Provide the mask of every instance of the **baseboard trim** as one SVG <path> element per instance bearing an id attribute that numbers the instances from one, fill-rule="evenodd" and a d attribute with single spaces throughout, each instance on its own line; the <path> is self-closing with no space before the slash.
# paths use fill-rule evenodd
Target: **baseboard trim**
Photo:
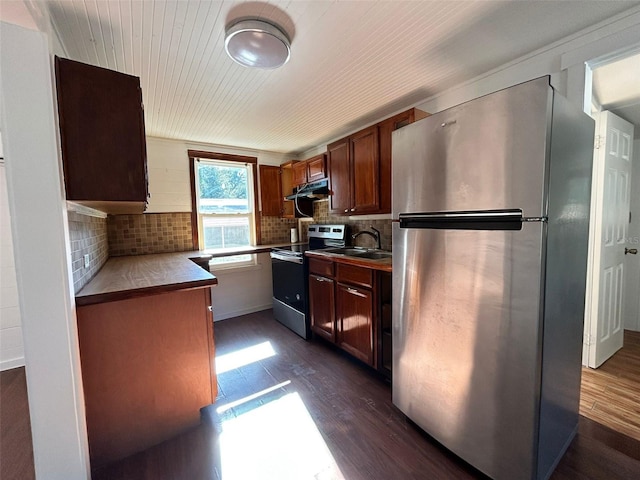
<path id="1" fill-rule="evenodd" d="M 15 358 L 6 360 L 1 360 L 0 363 L 0 371 L 10 370 L 11 369 L 25 366 L 25 361 L 24 357 L 17 357 L 19 358 Z"/>
<path id="2" fill-rule="evenodd" d="M 214 322 L 223 320 L 244 315 L 270 309 L 272 308 L 272 304 L 270 303 L 264 305 L 256 306 L 230 312 L 216 313 L 214 304 Z"/>

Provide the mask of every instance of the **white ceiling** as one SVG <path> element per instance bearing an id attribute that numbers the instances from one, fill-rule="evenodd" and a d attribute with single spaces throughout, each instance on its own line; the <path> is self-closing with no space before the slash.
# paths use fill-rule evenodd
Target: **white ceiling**
<path id="1" fill-rule="evenodd" d="M 302 152 L 413 105 L 433 95 L 635 6 L 640 2 L 594 1 L 277 1 L 264 2 L 93 0 L 46 0 L 53 27 L 70 58 L 139 76 L 142 83 L 147 135 L 289 153 Z M 226 56 L 223 43 L 225 26 L 235 19 L 248 16 L 262 18 L 280 24 L 292 39 L 291 60 L 281 69 L 269 71 L 249 69 L 236 64 Z"/>

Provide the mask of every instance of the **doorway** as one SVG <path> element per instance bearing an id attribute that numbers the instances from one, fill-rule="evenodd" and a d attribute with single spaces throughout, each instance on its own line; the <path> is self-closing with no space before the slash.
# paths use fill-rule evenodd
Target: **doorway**
<path id="1" fill-rule="evenodd" d="M 637 373 L 640 365 L 640 228 L 640 49 L 622 56 L 589 63 L 587 85 L 592 84 L 592 114 L 596 120 L 596 135 L 594 161 L 599 168 L 594 168 L 594 198 L 598 205 L 592 203 L 592 229 L 590 241 L 589 273 L 585 322 L 580 413 L 588 418 L 640 440 L 640 408 L 635 400 L 640 390 L 640 377 Z M 617 150 L 620 157 L 624 152 L 620 151 L 622 131 L 629 126 L 633 129 L 629 141 L 629 176 L 626 190 L 628 206 L 623 208 L 623 197 L 624 172 L 620 174 L 616 166 L 609 168 L 607 155 Z M 605 265 L 605 246 L 608 242 L 617 259 L 608 259 L 609 264 Z M 623 233 L 617 242 L 611 242 L 610 234 L 614 228 Z M 619 122 L 610 131 L 606 131 L 607 123 Z M 603 192 L 607 189 L 616 194 L 607 198 Z"/>

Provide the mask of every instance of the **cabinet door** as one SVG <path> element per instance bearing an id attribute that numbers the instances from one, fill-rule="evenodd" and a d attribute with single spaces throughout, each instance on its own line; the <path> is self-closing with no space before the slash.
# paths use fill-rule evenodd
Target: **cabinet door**
<path id="1" fill-rule="evenodd" d="M 371 291 L 339 283 L 336 287 L 336 304 L 337 338 L 338 345 L 352 355 L 370 365 L 374 366 L 373 343 L 373 296 Z"/>
<path id="2" fill-rule="evenodd" d="M 283 198 L 281 188 L 281 171 L 279 167 L 275 166 L 259 165 L 260 187 L 260 196 L 263 216 L 281 216 L 283 213 Z"/>
<path id="3" fill-rule="evenodd" d="M 293 186 L 298 186 L 307 183 L 307 166 L 306 162 L 299 162 L 292 165 L 293 181 Z"/>
<path id="4" fill-rule="evenodd" d="M 56 76 L 61 143 L 66 193 L 67 200 L 103 202 L 147 202 L 146 147 L 140 78 L 105 69 L 56 57 Z"/>
<path id="5" fill-rule="evenodd" d="M 311 324 L 311 328 L 314 333 L 332 342 L 336 342 L 335 321 L 334 281 L 327 278 L 312 274 L 309 277 L 309 293 Z"/>
<path id="6" fill-rule="evenodd" d="M 392 152 L 392 132 L 397 129 L 414 122 L 414 108 L 379 123 L 379 140 L 380 162 L 380 213 L 391 213 L 391 192 Z"/>
<path id="7" fill-rule="evenodd" d="M 351 207 L 351 199 L 349 153 L 349 143 L 348 139 L 343 139 L 327 146 L 327 163 L 331 194 L 329 207 L 332 213 L 344 214 L 348 214 Z"/>
<path id="8" fill-rule="evenodd" d="M 281 188 L 282 196 L 285 197 L 292 194 L 293 186 L 293 180 L 292 161 L 284 163 L 280 166 L 281 170 Z M 295 218 L 295 206 L 293 201 L 285 200 L 283 199 L 283 211 L 282 218 Z"/>
<path id="9" fill-rule="evenodd" d="M 324 153 L 308 160 L 307 161 L 307 181 L 312 182 L 317 181 L 326 178 L 325 157 Z"/>
<path id="10" fill-rule="evenodd" d="M 352 189 L 350 213 L 358 214 L 378 212 L 380 205 L 379 176 L 380 176 L 379 163 L 378 136 L 378 126 L 373 126 L 354 134 L 350 138 L 352 173 Z"/>
<path id="11" fill-rule="evenodd" d="M 214 402 L 217 394 L 212 316 L 208 309 L 211 304 L 209 287 L 81 306 L 77 310 L 78 336 L 91 464 L 95 467 L 118 460 L 162 442 L 200 424 L 200 409 Z"/>

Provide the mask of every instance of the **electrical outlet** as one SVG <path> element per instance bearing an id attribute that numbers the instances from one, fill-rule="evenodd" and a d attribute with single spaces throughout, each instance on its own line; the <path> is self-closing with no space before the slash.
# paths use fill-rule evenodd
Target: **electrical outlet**
<path id="1" fill-rule="evenodd" d="M 90 262 L 90 256 L 89 254 L 85 254 L 84 257 L 84 269 L 89 268 Z"/>

